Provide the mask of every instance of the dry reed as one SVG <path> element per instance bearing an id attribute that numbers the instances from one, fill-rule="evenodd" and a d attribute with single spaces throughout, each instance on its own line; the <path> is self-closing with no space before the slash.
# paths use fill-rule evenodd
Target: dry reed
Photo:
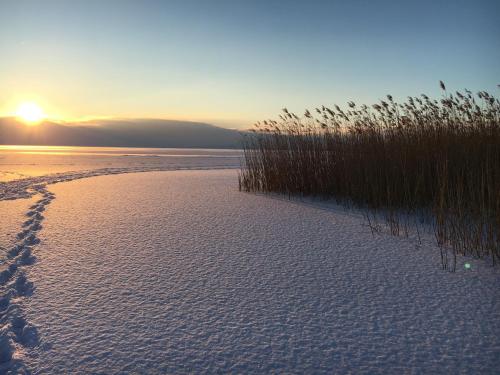
<path id="1" fill-rule="evenodd" d="M 371 107 L 348 102 L 348 109 L 320 107 L 300 117 L 284 108 L 279 121 L 268 120 L 255 124 L 256 128 L 244 141 L 245 163 L 239 175 L 240 189 L 245 191 L 276 192 L 291 195 L 306 195 L 334 198 L 337 202 L 367 209 L 374 216 L 383 214 L 393 234 L 408 233 L 411 218 L 425 219 L 431 224 L 441 251 L 443 268 L 455 271 L 457 254 L 491 258 L 494 264 L 500 260 L 500 101 L 485 91 L 473 95 L 470 91 L 447 93 L 444 83 L 440 82 L 443 93 L 442 99 L 434 100 L 425 95 L 410 97 L 403 103 L 398 103 L 390 96 Z M 448 258 L 448 248 L 453 250 Z"/>

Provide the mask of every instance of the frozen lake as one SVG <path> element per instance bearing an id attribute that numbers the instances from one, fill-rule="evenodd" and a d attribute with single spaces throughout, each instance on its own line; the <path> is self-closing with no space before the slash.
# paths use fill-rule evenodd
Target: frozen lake
<path id="1" fill-rule="evenodd" d="M 108 169 L 120 170 L 163 169 L 213 167 L 238 167 L 242 153 L 238 150 L 192 149 L 156 148 L 86 147 L 54 146 L 0 146 L 0 182 L 11 181 L 22 178 L 74 171 L 103 170 Z"/>
<path id="2" fill-rule="evenodd" d="M 95 174 L 90 167 L 49 177 L 33 177 L 27 182 L 11 181 L 3 187 L 8 200 L 1 201 L 3 242 L 5 250 L 2 267 L 17 265 L 11 273 L 3 273 L 1 311 L 0 371 L 47 373 L 376 373 L 495 373 L 500 366 L 500 279 L 498 271 L 481 261 L 469 260 L 471 269 L 461 266 L 455 274 L 440 270 L 439 252 L 430 242 L 416 248 L 414 240 L 381 234 L 373 236 L 361 215 L 322 204 L 301 202 L 238 192 L 236 170 L 157 171 L 121 174 L 135 169 L 126 165 L 107 167 L 99 165 Z M 188 168 L 220 168 L 218 157 L 210 157 Z M 228 166 L 237 166 L 237 156 L 227 160 Z"/>

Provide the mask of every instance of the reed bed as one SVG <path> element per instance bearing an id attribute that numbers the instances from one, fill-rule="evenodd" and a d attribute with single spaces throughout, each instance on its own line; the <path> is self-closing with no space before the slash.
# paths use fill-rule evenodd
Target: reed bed
<path id="1" fill-rule="evenodd" d="M 470 91 L 447 93 L 444 83 L 440 82 L 444 94 L 438 101 L 425 95 L 410 97 L 404 103 L 397 103 L 391 95 L 371 107 L 349 102 L 347 109 L 320 107 L 299 117 L 285 108 L 277 120 L 267 120 L 256 124 L 253 132 L 244 139 L 244 164 L 239 176 L 240 190 L 252 192 L 271 192 L 304 196 L 318 196 L 335 200 L 339 203 L 367 209 L 367 218 L 383 217 L 394 235 L 407 234 L 422 221 L 430 225 L 440 246 L 443 268 L 455 271 L 457 254 L 491 259 L 494 265 L 500 260 L 500 100 L 484 91 L 474 94 Z"/>

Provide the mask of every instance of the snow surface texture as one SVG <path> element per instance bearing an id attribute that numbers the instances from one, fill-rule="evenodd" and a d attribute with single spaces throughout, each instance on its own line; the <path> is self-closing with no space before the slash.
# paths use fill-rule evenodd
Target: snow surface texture
<path id="1" fill-rule="evenodd" d="M 36 196 L 30 199 L 8 200 L 0 201 L 0 260 L 5 258 L 5 253 L 15 239 L 17 241 L 17 234 L 22 226 L 22 224 L 25 220 L 25 213 L 30 209 L 28 208 L 36 202 Z"/>
<path id="2" fill-rule="evenodd" d="M 12 343 L 11 369 L 30 369 L 37 373 L 350 373 L 496 373 L 500 367 L 500 275 L 483 261 L 467 260 L 473 267 L 452 273 L 441 271 L 439 253 L 430 240 L 417 249 L 413 240 L 381 234 L 373 236 L 360 215 L 338 210 L 236 191 L 236 171 L 183 171 L 163 173 L 147 173 L 97 177 L 40 188 L 41 199 L 27 219 L 45 216 L 44 227 L 35 238 L 42 242 L 36 247 L 37 264 L 25 268 L 25 281 L 8 290 L 29 296 L 16 302 L 25 315 L 15 320 L 16 309 L 8 315 L 9 323 L 2 321 Z"/>
<path id="3" fill-rule="evenodd" d="M 53 156 L 54 148 L 44 148 L 23 159 L 23 153 L 17 149 L 11 152 L 7 146 L 0 151 L 0 165 L 9 171 L 2 171 L 2 176 L 11 176 L 0 183 L 0 206 L 2 213 L 0 220 L 2 230 L 0 234 L 0 373 L 30 373 L 23 360 L 26 351 L 39 345 L 37 328 L 27 322 L 22 305 L 23 299 L 32 295 L 34 288 L 33 284 L 26 276 L 26 268 L 35 264 L 34 248 L 41 242 L 37 234 L 42 228 L 46 207 L 56 196 L 47 190 L 47 185 L 89 177 L 136 172 L 188 169 L 238 168 L 240 152 L 223 150 L 193 150 L 159 149 L 153 150 L 155 154 L 142 154 L 142 149 L 63 148 L 65 153 L 56 152 Z M 10 240 L 13 227 L 18 220 L 19 209 L 25 206 L 27 201 L 30 204 L 19 232 Z M 40 172 L 52 170 L 54 166 L 61 172 L 44 175 Z M 62 160 L 77 162 L 61 163 L 53 162 Z M 98 168 L 103 165 L 112 165 L 115 167 Z M 128 156 L 134 156 L 134 160 L 130 161 Z M 132 154 L 123 155 L 124 150 Z M 36 197 L 40 198 L 35 202 Z"/>

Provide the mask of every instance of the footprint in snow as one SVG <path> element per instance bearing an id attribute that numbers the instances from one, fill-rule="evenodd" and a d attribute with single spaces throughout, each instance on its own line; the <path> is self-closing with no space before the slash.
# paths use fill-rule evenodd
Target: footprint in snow
<path id="1" fill-rule="evenodd" d="M 12 259 L 13 258 L 17 256 L 23 248 L 23 246 L 21 245 L 15 245 L 9 250 L 7 254 L 8 258 Z"/>
<path id="2" fill-rule="evenodd" d="M 25 238 L 23 242 L 25 246 L 26 245 L 35 245 L 39 243 L 40 243 L 40 239 L 38 239 L 32 232 L 30 235 Z"/>
<path id="3" fill-rule="evenodd" d="M 23 239 L 24 238 L 31 232 L 30 229 L 26 229 L 22 231 L 17 234 L 17 238 L 19 239 Z"/>
<path id="4" fill-rule="evenodd" d="M 17 261 L 19 265 L 30 265 L 34 263 L 36 259 L 32 254 L 31 248 L 27 247 L 21 252 L 19 259 L 18 257 Z"/>
<path id="5" fill-rule="evenodd" d="M 33 283 L 28 281 L 25 275 L 24 274 L 20 274 L 15 281 L 15 289 L 17 293 L 18 296 L 27 296 L 31 295 L 34 289 Z"/>
<path id="6" fill-rule="evenodd" d="M 29 229 L 29 230 L 34 231 L 38 231 L 42 229 L 42 225 L 38 222 L 35 222 Z"/>
<path id="7" fill-rule="evenodd" d="M 26 227 L 30 225 L 34 222 L 34 220 L 36 219 L 32 218 L 27 220 L 21 225 L 24 227 Z"/>
<path id="8" fill-rule="evenodd" d="M 37 215 L 37 211 L 33 210 L 31 210 L 27 212 L 26 215 L 26 216 L 30 217 L 35 215 L 36 213 Z"/>

